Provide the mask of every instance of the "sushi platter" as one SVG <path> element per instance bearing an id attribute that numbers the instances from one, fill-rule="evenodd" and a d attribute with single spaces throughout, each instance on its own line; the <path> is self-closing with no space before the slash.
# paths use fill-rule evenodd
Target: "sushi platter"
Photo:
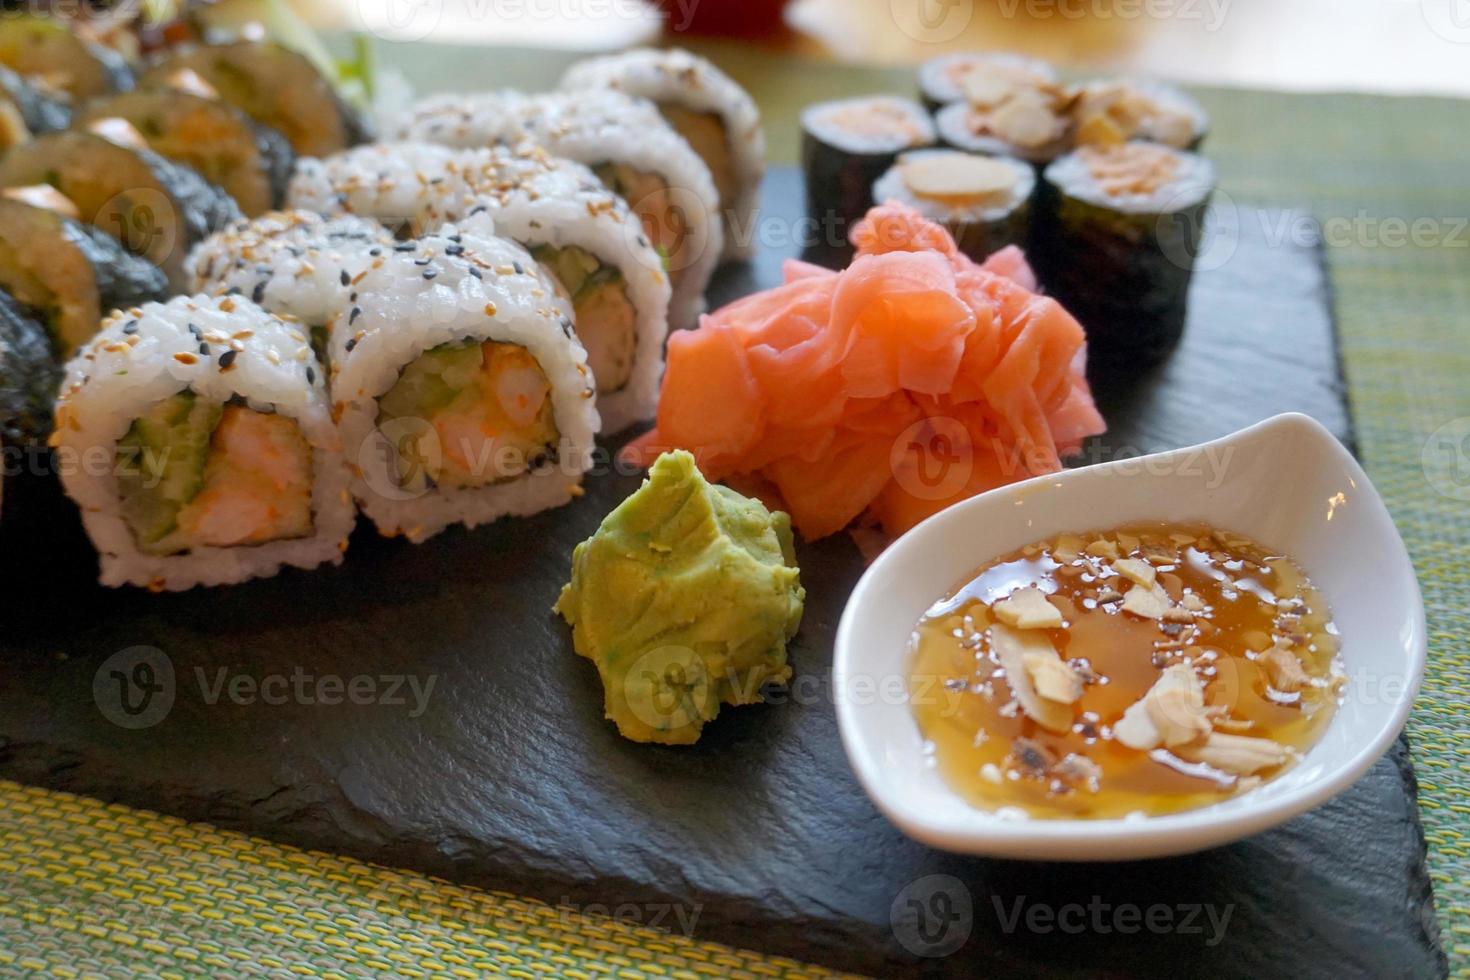
<path id="1" fill-rule="evenodd" d="M 23 122 L 0 142 L 0 416 L 7 463 L 0 526 L 3 594 L 25 617 L 0 640 L 0 775 L 582 909 L 632 908 L 695 936 L 873 975 L 1120 974 L 1433 973 L 1438 963 L 1415 904 L 1429 891 L 1407 747 L 1400 740 L 1347 791 L 1294 821 L 1221 848 L 1144 864 L 1025 862 L 953 854 L 906 837 L 876 807 L 848 766 L 830 671 L 842 609 L 874 556 L 936 513 L 1034 476 L 1209 441 L 1281 412 L 1304 412 L 1353 445 L 1320 248 L 1266 240 L 1281 216 L 1243 211 L 1223 262 L 1208 259 L 1206 117 L 1184 93 L 1138 81 L 1064 86 L 1047 66 L 1002 55 L 925 66 L 918 92 L 817 104 L 803 114 L 804 169 L 765 165 L 759 107 L 715 66 L 679 51 L 637 52 L 579 64 L 556 93 L 459 92 L 367 114 L 305 56 L 259 37 L 142 38 L 126 58 L 73 27 L 38 19 L 0 22 L 0 105 Z M 1010 662 L 995 757 L 1036 804 L 1082 820 L 1129 776 L 1163 757 L 1198 781 L 1156 812 L 1246 797 L 1298 764 L 1339 704 L 1338 634 L 1296 565 L 1220 530 L 1191 529 L 1174 546 L 1239 570 L 1234 547 L 1278 590 L 1257 611 L 1266 641 L 1237 659 L 1272 699 L 1249 718 L 1198 699 L 1184 735 L 1137 720 L 1169 676 L 1215 692 L 1215 654 L 1173 655 L 1234 629 L 1222 611 L 1259 582 L 1179 589 L 1181 564 L 1123 530 L 1053 562 L 1134 590 L 1080 593 L 1069 614 L 1158 638 L 1129 720 L 1090 715 L 1105 680 L 1064 644 L 1072 625 L 1042 596 L 1008 588 L 975 643 L 1002 665 L 1013 636 L 1057 663 Z M 1127 930 L 1018 930 L 1008 909 L 1076 905 L 1197 908 L 1237 918 L 1140 940 Z M 806 248 L 762 243 L 751 228 L 812 220 L 841 234 Z M 924 917 L 960 897 L 963 928 L 935 941 Z M 61 93 L 40 84 L 46 53 L 75 60 Z M 924 482 L 958 450 L 964 475 Z"/>

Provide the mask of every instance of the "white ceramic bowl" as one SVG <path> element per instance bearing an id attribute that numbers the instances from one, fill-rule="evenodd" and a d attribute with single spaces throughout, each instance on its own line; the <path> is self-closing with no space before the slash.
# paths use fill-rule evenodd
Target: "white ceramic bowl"
<path id="1" fill-rule="evenodd" d="M 1202 446 L 1057 473 L 986 493 L 943 511 L 903 536 L 867 570 L 849 600 L 838 630 L 833 668 L 839 725 L 850 764 L 874 803 L 906 834 L 931 846 L 965 853 L 1047 860 L 1131 859 L 1191 852 L 1262 831 L 1320 804 L 1353 783 L 1384 753 L 1402 727 L 1421 678 L 1427 648 L 1422 602 L 1411 563 L 1385 507 L 1356 461 L 1326 429 L 1306 415 L 1284 414 Z M 1326 598 L 1342 635 L 1341 657 L 1349 680 L 1342 704 L 1319 742 L 1288 772 L 1254 790 L 1206 808 L 1158 817 L 1095 820 L 1006 818 L 971 806 L 951 791 L 925 757 L 924 744 L 904 692 L 909 634 L 926 609 L 976 569 L 1000 555 L 1063 531 L 1101 530 L 1140 521 L 1198 521 L 1242 533 L 1295 559 Z"/>

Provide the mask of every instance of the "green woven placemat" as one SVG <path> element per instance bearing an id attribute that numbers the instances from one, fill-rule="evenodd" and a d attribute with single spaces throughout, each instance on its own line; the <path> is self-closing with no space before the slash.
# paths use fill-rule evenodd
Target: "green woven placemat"
<path id="1" fill-rule="evenodd" d="M 1464 167 L 1470 156 L 1470 101 L 1205 90 L 1199 93 L 1215 119 L 1208 152 L 1220 168 L 1223 195 L 1247 203 L 1306 208 L 1323 222 L 1361 457 L 1392 511 L 1419 570 L 1430 624 L 1430 667 L 1409 724 L 1438 909 L 1453 970 L 1470 977 L 1470 803 L 1470 734 L 1464 721 L 1470 679 L 1470 279 L 1470 206 Z M 152 814 L 0 782 L 0 972 L 65 976 L 217 975 L 222 971 L 332 977 L 390 972 L 408 975 L 818 976 L 822 972 L 793 962 L 694 941 L 637 925 L 277 845 Z M 819 65 L 718 45 L 715 57 L 754 92 L 767 117 L 772 162 L 795 162 L 797 109 L 806 102 L 839 94 L 911 88 L 909 73 Z M 492 84 L 549 85 L 567 62 L 542 53 L 383 46 L 379 54 L 426 88 Z"/>

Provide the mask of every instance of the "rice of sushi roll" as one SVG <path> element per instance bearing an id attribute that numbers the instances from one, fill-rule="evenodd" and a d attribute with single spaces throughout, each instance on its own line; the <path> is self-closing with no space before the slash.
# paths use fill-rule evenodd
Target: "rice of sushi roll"
<path id="1" fill-rule="evenodd" d="M 946 226 L 962 251 L 978 262 L 1007 245 L 1026 246 L 1030 220 L 1030 202 L 1036 183 L 1035 168 L 1021 161 L 1003 157 L 988 157 L 951 150 L 918 150 L 900 156 L 897 163 L 873 184 L 874 202 L 898 201 L 916 209 L 922 216 Z"/>
<path id="2" fill-rule="evenodd" d="M 974 102 L 984 105 L 997 103 L 1006 91 L 1015 87 L 1043 87 L 1056 85 L 1059 81 L 1055 71 L 1046 61 L 1008 52 L 969 52 L 939 56 L 923 63 L 918 70 L 918 82 L 922 101 L 929 110 L 936 111 L 941 107 L 956 102 Z"/>
<path id="3" fill-rule="evenodd" d="M 428 142 L 394 142 L 367 144 L 321 158 L 299 159 L 286 197 L 290 208 L 326 215 L 354 215 L 374 220 L 401 239 L 413 238 L 463 218 L 471 204 L 461 171 L 466 152 Z"/>
<path id="4" fill-rule="evenodd" d="M 241 215 L 232 198 L 187 167 L 180 166 L 133 142 L 143 142 L 130 125 L 109 127 L 107 136 L 76 130 L 42 136 L 12 148 L 0 158 L 0 187 L 10 188 L 49 185 L 74 204 L 81 220 L 115 237 L 128 249 L 162 268 L 174 286 L 182 286 L 184 261 L 192 245 Z"/>
<path id="5" fill-rule="evenodd" d="M 1082 147 L 1046 167 L 1039 192 L 1034 253 L 1040 279 L 1087 330 L 1090 350 L 1096 358 L 1142 365 L 1159 361 L 1175 347 L 1184 330 L 1188 290 L 1215 181 L 1213 166 L 1202 157 L 1154 143 L 1134 142 L 1108 147 Z"/>
<path id="6" fill-rule="evenodd" d="M 8 68 L 0 67 L 0 154 L 11 146 L 27 141 L 35 135 L 65 129 L 70 123 L 71 112 L 67 104 L 36 87 Z"/>
<path id="7" fill-rule="evenodd" d="M 337 324 L 331 332 L 333 410 L 354 472 L 354 493 L 381 533 L 420 542 L 455 524 L 474 526 L 505 516 L 528 515 L 565 504 L 580 492 L 581 476 L 590 467 L 598 419 L 593 381 L 566 305 L 526 251 L 508 240 L 488 236 L 468 221 L 462 231 L 453 225 L 389 252 L 360 282 L 351 325 Z"/>
<path id="8" fill-rule="evenodd" d="M 102 584 L 168 590 L 233 583 L 274 574 L 283 566 L 310 568 L 340 561 L 355 520 L 340 440 L 332 420 L 324 377 L 301 328 L 238 297 L 184 297 L 112 314 L 97 337 L 69 362 L 57 405 L 53 448 L 78 460 L 106 456 L 113 466 L 60 466 L 64 490 L 80 507 L 87 532 L 99 554 Z"/>
<path id="9" fill-rule="evenodd" d="M 1208 130 L 1208 115 L 1198 102 L 1179 88 L 1150 80 L 1117 79 L 1089 82 L 1078 89 L 1072 112 L 1075 123 L 1075 140 L 1078 145 L 1112 145 L 1136 139 L 1160 143 L 1181 150 L 1198 150 Z"/>
<path id="10" fill-rule="evenodd" d="M 552 155 L 588 165 L 608 189 L 623 198 L 642 221 L 654 248 L 665 256 L 672 289 L 669 317 L 671 328 L 691 327 L 704 307 L 704 294 L 723 251 L 723 233 L 717 193 L 708 167 L 650 102 L 613 91 L 553 93 L 535 96 L 507 93 L 432 98 L 416 106 L 397 127 L 398 138 L 434 142 L 462 148 L 482 148 L 502 144 L 536 143 Z"/>
<path id="11" fill-rule="evenodd" d="M 44 321 L 53 349 L 63 360 L 95 334 L 103 317 L 110 311 L 164 298 L 169 285 L 163 272 L 144 258 L 127 252 L 115 239 L 77 220 L 75 206 L 51 186 L 41 185 L 0 190 L 0 285 Z"/>
<path id="12" fill-rule="evenodd" d="M 0 18 L 0 63 L 25 79 L 74 105 L 111 92 L 128 90 L 134 86 L 132 72 L 120 54 L 106 47 L 84 41 L 60 21 L 37 14 L 18 13 L 7 10 Z"/>
<path id="13" fill-rule="evenodd" d="M 884 94 L 843 99 L 810 105 L 801 113 L 802 161 L 806 184 L 807 213 L 822 228 L 834 227 L 843 242 L 850 226 L 860 220 L 872 205 L 872 186 L 894 163 L 901 153 L 934 145 L 936 132 L 927 111 L 910 100 Z"/>
<path id="14" fill-rule="evenodd" d="M 61 375 L 60 367 L 53 359 L 47 330 L 41 319 L 7 290 L 0 288 L 0 443 L 8 451 L 44 445 L 52 427 L 52 406 Z"/>
<path id="15" fill-rule="evenodd" d="M 377 221 L 350 216 L 326 218 L 310 211 L 282 211 L 235 223 L 196 246 L 188 260 L 189 292 L 211 295 L 244 295 L 271 313 L 294 318 L 308 328 L 317 354 L 325 363 L 328 325 L 348 308 L 355 294 L 355 283 L 377 258 L 393 247 L 393 238 Z"/>
<path id="16" fill-rule="evenodd" d="M 346 103 L 326 77 L 303 55 L 275 42 L 256 40 L 236 40 L 225 43 L 189 46 L 173 49 L 151 64 L 138 81 L 142 88 L 179 88 L 197 93 L 210 92 L 286 138 L 296 153 L 303 156 L 323 156 L 371 139 L 370 127 L 358 112 Z"/>
<path id="17" fill-rule="evenodd" d="M 294 161 L 293 151 L 281 133 L 255 122 L 235 107 L 216 99 L 174 90 L 141 90 L 104 97 L 88 103 L 78 112 L 74 124 L 81 129 L 109 119 L 124 119 L 143 136 L 149 149 L 172 161 L 190 167 L 233 197 L 244 214 L 252 217 L 282 204 Z"/>
<path id="18" fill-rule="evenodd" d="M 764 170 L 765 143 L 759 112 L 753 99 L 739 84 L 707 60 L 683 50 L 646 48 L 585 60 L 573 66 L 562 79 L 561 87 L 566 90 L 592 91 L 610 89 L 651 100 L 675 131 L 685 139 L 709 168 L 719 199 L 724 225 L 725 256 L 729 258 L 747 258 L 754 247 L 754 217 Z"/>

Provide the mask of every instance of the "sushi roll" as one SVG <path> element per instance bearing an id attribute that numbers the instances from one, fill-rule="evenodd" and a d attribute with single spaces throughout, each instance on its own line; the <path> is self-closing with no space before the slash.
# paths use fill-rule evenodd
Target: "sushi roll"
<path id="1" fill-rule="evenodd" d="M 162 268 L 173 285 L 182 286 L 184 261 L 192 245 L 241 215 L 232 198 L 190 169 L 173 163 L 144 147 L 119 143 L 115 127 L 108 138 L 93 132 L 70 131 L 42 136 L 10 149 L 0 160 L 0 187 L 25 187 L 49 184 L 75 205 L 80 219 L 118 238 L 124 246 Z"/>
<path id="2" fill-rule="evenodd" d="M 1054 68 L 1042 60 L 1007 52 L 969 52 L 939 56 L 923 63 L 918 70 L 918 83 L 923 104 L 932 112 L 954 102 L 974 101 L 983 104 L 993 104 L 1004 91 L 1017 87 L 1043 87 L 1057 85 L 1058 78 Z"/>
<path id="3" fill-rule="evenodd" d="M 401 239 L 413 238 L 465 217 L 472 204 L 462 173 L 465 151 L 427 142 L 370 143 L 322 158 L 299 159 L 286 197 L 290 208 L 326 215 L 355 215 L 374 220 Z"/>
<path id="4" fill-rule="evenodd" d="M 604 432 L 613 433 L 651 415 L 656 405 L 671 292 L 660 258 L 624 201 L 607 190 L 588 167 L 550 155 L 535 145 L 459 151 L 425 144 L 377 144 L 356 148 L 323 161 L 306 161 L 295 187 L 298 204 L 325 213 L 363 214 L 397 225 L 420 228 L 437 221 L 458 221 L 484 211 L 498 233 L 525 247 L 562 288 L 573 305 L 576 329 L 595 377 Z M 419 214 L 402 214 L 420 207 Z"/>
<path id="5" fill-rule="evenodd" d="M 1035 168 L 1021 161 L 1004 157 L 989 157 L 941 149 L 908 152 L 874 184 L 873 197 L 876 202 L 898 201 L 912 207 L 926 218 L 946 226 L 963 252 L 978 262 L 1007 245 L 1027 246 L 1030 220 L 1030 202 L 1036 183 Z"/>
<path id="6" fill-rule="evenodd" d="M 669 318 L 671 328 L 691 327 L 704 307 L 704 294 L 723 251 L 723 234 L 717 193 L 708 167 L 648 101 L 611 91 L 523 95 L 515 93 L 488 93 L 476 96 L 436 97 L 418 105 L 397 128 L 398 137 L 467 148 L 530 142 L 543 147 L 548 153 L 585 164 L 641 218 L 652 245 L 665 257 L 672 289 Z"/>
<path id="7" fill-rule="evenodd" d="M 281 133 L 299 156 L 323 156 L 371 139 L 370 127 L 358 112 L 346 104 L 331 84 L 306 57 L 277 43 L 268 41 L 239 40 L 221 44 L 190 46 L 168 52 L 148 67 L 138 81 L 141 88 L 181 88 L 196 94 L 209 90 L 259 123 Z"/>
<path id="8" fill-rule="evenodd" d="M 7 68 L 0 67 L 0 154 L 11 146 L 27 141 L 35 135 L 65 129 L 70 124 L 70 109 L 65 102 L 50 95 Z"/>
<path id="9" fill-rule="evenodd" d="M 1011 156 L 1041 167 L 1070 149 L 1072 122 L 1069 113 L 1072 97 L 1064 88 L 1048 85 L 997 87 L 985 93 L 989 100 L 970 99 L 946 105 L 936 112 L 935 122 L 940 142 L 949 147 L 970 152 Z"/>
<path id="10" fill-rule="evenodd" d="M 255 122 L 230 104 L 177 90 L 141 90 L 109 96 L 90 102 L 77 113 L 75 126 L 85 129 L 109 119 L 123 119 L 145 138 L 148 148 L 173 162 L 188 166 L 233 197 L 245 216 L 255 216 L 282 204 L 295 160 L 291 146 L 279 132 Z"/>
<path id="11" fill-rule="evenodd" d="M 347 472 L 329 405 L 324 376 L 301 329 L 239 297 L 184 297 L 112 314 L 97 337 L 68 364 L 56 408 L 55 450 L 78 459 L 106 456 L 115 465 L 62 467 L 62 486 L 81 510 L 85 528 L 99 554 L 101 583 L 167 590 L 233 583 L 274 574 L 283 566 L 310 568 L 340 561 L 354 522 Z"/>
<path id="12" fill-rule="evenodd" d="M 1208 128 L 1208 115 L 1197 101 L 1176 87 L 1149 80 L 1118 79 L 1091 82 L 1079 87 L 1072 112 L 1075 123 L 1075 140 L 1078 145 L 1112 145 L 1134 139 L 1156 142 L 1178 149 L 1195 151 L 1202 144 Z"/>
<path id="13" fill-rule="evenodd" d="M 377 258 L 393 246 L 393 238 L 377 221 L 349 216 L 328 219 L 309 211 L 270 212 L 254 219 L 237 222 L 202 242 L 191 254 L 186 267 L 191 292 L 212 295 L 244 295 L 274 314 L 295 318 L 308 329 L 319 358 L 326 363 L 328 326 L 356 297 L 355 283 Z"/>
<path id="14" fill-rule="evenodd" d="M 43 321 L 6 289 L 0 288 L 0 444 L 8 454 L 45 445 L 52 426 L 52 406 L 61 375 L 60 367 L 53 359 L 47 330 Z"/>
<path id="15" fill-rule="evenodd" d="M 594 383 L 566 306 L 527 252 L 507 240 L 491 237 L 467 223 L 464 231 L 451 226 L 389 252 L 361 281 L 351 324 L 338 323 L 331 332 L 333 408 L 355 476 L 352 486 L 364 510 L 384 536 L 403 535 L 418 543 L 457 523 L 472 527 L 504 516 L 528 515 L 565 504 L 580 492 L 581 477 L 590 466 L 598 424 Z"/>
<path id="16" fill-rule="evenodd" d="M 735 259 L 750 257 L 754 244 L 753 224 L 764 168 L 765 142 L 757 104 L 743 88 L 709 61 L 680 49 L 644 49 L 585 60 L 573 66 L 562 79 L 561 88 L 574 91 L 614 90 L 651 100 L 675 131 L 686 140 L 709 168 L 719 198 L 724 227 L 725 257 Z"/>
<path id="17" fill-rule="evenodd" d="M 0 63 L 33 84 L 75 105 L 108 93 L 133 88 L 132 72 L 120 54 L 108 48 L 83 41 L 60 21 L 33 14 L 7 12 L 0 19 Z"/>
<path id="18" fill-rule="evenodd" d="M 145 259 L 127 252 L 115 239 L 77 220 L 73 204 L 48 185 L 11 189 L 0 192 L 0 286 L 42 319 L 52 347 L 63 360 L 95 334 L 104 315 L 114 309 L 126 308 L 165 297 L 169 285 L 163 272 Z"/>
<path id="19" fill-rule="evenodd" d="M 911 100 L 883 95 L 845 99 L 809 105 L 801 115 L 803 169 L 805 174 L 808 215 L 822 228 L 834 227 L 844 241 L 848 228 L 862 218 L 872 204 L 872 184 L 890 168 L 901 153 L 934 145 L 936 132 L 928 113 Z"/>
<path id="20" fill-rule="evenodd" d="M 1086 327 L 1093 357 L 1139 365 L 1160 361 L 1175 347 L 1184 329 L 1188 290 L 1215 181 L 1213 166 L 1202 157 L 1154 143 L 1134 142 L 1108 147 L 1083 147 L 1046 167 L 1039 192 L 1034 255 L 1040 277 L 1053 295 Z"/>

